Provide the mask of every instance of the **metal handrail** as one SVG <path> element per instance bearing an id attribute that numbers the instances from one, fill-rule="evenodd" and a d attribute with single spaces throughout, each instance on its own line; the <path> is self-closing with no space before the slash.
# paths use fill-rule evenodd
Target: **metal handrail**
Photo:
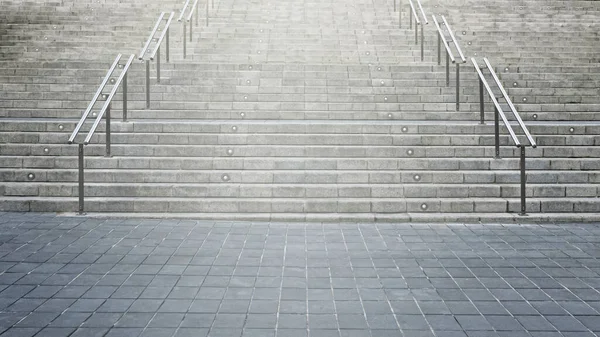
<path id="1" fill-rule="evenodd" d="M 494 104 L 497 114 L 499 114 L 508 131 L 516 146 L 520 148 L 521 144 L 513 130 L 500 105 L 497 99 L 479 67 L 475 58 L 470 58 L 478 74 L 480 80 L 483 84 L 489 96 Z M 496 154 L 499 158 L 499 151 L 496 151 Z"/>
<path id="2" fill-rule="evenodd" d="M 164 28 L 161 35 L 158 39 L 155 47 L 153 51 L 150 56 L 150 60 L 154 60 L 154 59 L 159 51 L 162 43 L 166 36 L 167 40 L 167 53 L 169 49 L 168 46 L 169 34 L 169 30 L 172 20 L 174 16 L 174 12 L 171 12 L 170 16 L 168 18 Z M 169 61 L 167 55 L 167 62 Z"/>
<path id="3" fill-rule="evenodd" d="M 413 3 L 412 0 L 408 0 L 409 5 L 411 9 L 413 16 L 415 20 L 416 24 L 420 24 L 420 19 L 419 21 L 418 15 L 416 11 Z"/>
<path id="4" fill-rule="evenodd" d="M 112 88 L 110 94 L 106 95 L 106 100 L 96 118 L 85 139 L 82 143 L 78 143 L 78 204 L 79 214 L 84 214 L 84 146 L 89 143 L 101 120 L 105 115 L 106 125 L 106 156 L 111 157 L 110 148 L 111 144 L 110 139 L 111 131 L 110 126 L 111 118 L 110 116 L 112 100 L 122 82 L 123 84 L 123 121 L 127 120 L 127 73 L 136 55 L 131 54 L 125 64 L 120 64 L 122 54 L 118 54 L 94 96 L 68 140 L 68 144 L 72 144 L 79 133 L 90 112 L 97 101 L 110 78 L 117 67 L 123 68 L 118 78 L 114 83 Z"/>
<path id="5" fill-rule="evenodd" d="M 444 15 L 441 15 L 443 21 L 451 38 L 454 43 L 455 48 L 456 48 L 463 63 L 466 63 L 467 61 L 457 41 L 453 32 Z"/>
<path id="6" fill-rule="evenodd" d="M 437 48 L 438 56 L 438 65 L 441 65 L 441 44 L 443 44 L 446 51 L 446 86 L 450 86 L 450 59 L 456 66 L 456 93 L 455 97 L 456 103 L 456 111 L 460 110 L 460 63 L 466 63 L 466 59 L 454 35 L 450 26 L 443 15 L 441 17 L 446 28 L 452 40 L 448 41 L 435 15 L 431 15 L 438 33 L 438 44 Z M 450 46 L 449 42 L 453 42 L 454 46 L 459 54 L 461 62 L 458 62 Z"/>
<path id="7" fill-rule="evenodd" d="M 102 108 L 98 114 L 84 141 L 84 145 L 88 144 L 95 131 L 101 120 L 104 114 L 107 110 L 110 111 L 109 107 L 113 98 L 117 91 L 119 86 L 123 80 L 126 75 L 129 68 L 135 56 L 131 54 L 123 69 L 115 83 Z M 107 123 L 110 123 L 109 118 L 107 115 Z M 107 144 L 110 144 L 109 140 L 107 140 Z"/>
<path id="8" fill-rule="evenodd" d="M 519 125 L 533 148 L 538 147 L 535 141 L 531 135 L 528 129 L 525 125 L 510 98 L 503 86 L 499 80 L 488 59 L 484 57 L 484 61 L 493 78 L 496 83 L 513 114 Z"/>
<path id="9" fill-rule="evenodd" d="M 415 21 L 415 44 L 419 44 L 418 33 L 418 26 L 420 26 L 421 38 L 421 61 L 425 60 L 424 59 L 424 31 L 423 22 L 419 18 L 419 17 L 412 0 L 408 0 L 411 11 Z M 419 0 L 417 0 L 419 6 L 422 14 L 425 24 L 429 23 Z M 409 28 L 412 29 L 412 19 L 409 18 Z"/>
<path id="10" fill-rule="evenodd" d="M 149 51 L 148 48 L 151 43 L 153 38 L 161 23 L 165 14 L 167 13 L 163 12 L 162 12 L 159 17 L 145 44 L 139 54 L 138 57 L 139 60 L 142 60 L 145 54 L 145 53 Z"/>
<path id="11" fill-rule="evenodd" d="M 190 7 L 190 0 L 186 0 L 184 5 L 177 20 L 178 22 L 182 22 L 183 32 L 183 58 L 185 59 L 187 55 L 187 27 L 187 22 L 189 22 L 189 39 L 192 43 L 193 31 L 193 25 L 191 21 L 193 15 L 196 11 L 196 26 L 199 26 L 199 21 L 198 0 L 195 0 L 193 4 Z M 206 24 L 208 27 L 209 14 L 208 3 L 207 1 L 206 12 Z M 190 8 L 188 16 L 184 18 L 186 11 L 188 11 L 188 7 Z"/>
<path id="12" fill-rule="evenodd" d="M 190 0 L 186 0 L 178 18 L 177 21 L 181 22 L 183 18 L 185 11 L 186 11 L 189 4 Z"/>
<path id="13" fill-rule="evenodd" d="M 518 139 L 499 104 L 495 95 L 492 91 L 481 70 L 475 59 L 471 58 L 473 64 L 479 77 L 480 97 L 480 121 L 484 125 L 484 91 L 484 86 L 495 107 L 494 115 L 495 131 L 495 150 L 496 158 L 500 159 L 499 142 L 499 115 L 503 122 L 515 144 L 520 150 L 520 210 L 520 215 L 526 215 L 526 183 L 527 179 L 526 172 L 526 145 L 521 143 Z M 528 129 L 523 122 L 499 80 L 487 58 L 483 58 L 487 68 L 490 72 L 502 94 L 501 98 L 505 99 L 509 106 L 520 127 L 526 136 L 532 148 L 536 148 L 537 145 L 530 133 Z"/>
<path id="14" fill-rule="evenodd" d="M 420 9 L 423 19 L 426 25 L 427 24 L 429 23 L 427 19 L 427 15 L 426 15 L 424 10 L 423 8 L 420 0 L 417 0 L 417 3 Z"/>
<path id="15" fill-rule="evenodd" d="M 72 144 L 75 138 L 78 134 L 85 121 L 89 115 L 95 104 L 102 93 L 103 90 L 110 79 L 111 76 L 115 69 L 118 65 L 122 55 L 120 53 L 114 61 L 108 71 L 106 75 L 88 106 L 82 116 L 71 135 L 68 140 L 68 144 Z"/>
<path id="16" fill-rule="evenodd" d="M 438 32 L 438 65 L 439 65 L 441 61 L 440 45 L 440 41 L 444 46 L 447 52 L 447 57 L 449 57 L 453 64 L 454 63 L 456 62 L 455 58 L 449 45 L 436 18 L 435 14 L 433 14 L 432 17 L 433 21 Z"/>
<path id="17" fill-rule="evenodd" d="M 169 55 L 170 47 L 169 38 L 170 26 L 175 13 L 171 12 L 167 19 L 166 23 L 165 23 L 159 38 L 154 38 L 161 25 L 164 21 L 165 17 L 168 13 L 166 12 L 162 12 L 159 17 L 146 42 L 143 48 L 138 55 L 138 59 L 146 64 L 146 109 L 150 108 L 150 63 L 156 56 L 156 62 L 157 82 L 160 83 L 160 70 L 161 68 L 160 51 L 163 41 L 166 37 L 166 61 L 169 62 Z M 150 51 L 149 47 L 152 41 L 156 41 L 154 48 Z M 147 56 L 145 60 L 143 59 Z"/>

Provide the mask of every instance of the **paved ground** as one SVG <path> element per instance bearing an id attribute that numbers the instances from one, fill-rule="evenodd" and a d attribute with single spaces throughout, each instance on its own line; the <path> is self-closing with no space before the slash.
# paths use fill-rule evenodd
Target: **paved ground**
<path id="1" fill-rule="evenodd" d="M 318 337 L 457 336 L 572 336 L 583 337 L 600 335 L 600 225 L 516 225 L 334 224 L 218 223 L 199 221 L 129 219 L 125 220 L 102 220 L 27 213 L 0 213 L 0 326 L 4 336 L 195 336 L 313 336 Z"/>

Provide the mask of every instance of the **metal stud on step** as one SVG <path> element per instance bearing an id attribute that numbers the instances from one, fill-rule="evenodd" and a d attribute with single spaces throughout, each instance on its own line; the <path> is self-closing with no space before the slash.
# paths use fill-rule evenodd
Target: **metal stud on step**
<path id="1" fill-rule="evenodd" d="M 421 176 L 419 174 L 415 174 L 413 177 L 413 178 L 415 181 L 419 181 L 421 180 Z"/>
<path id="2" fill-rule="evenodd" d="M 27 179 L 30 180 L 30 181 L 35 179 L 35 175 L 34 173 L 30 173 L 27 175 Z"/>
<path id="3" fill-rule="evenodd" d="M 574 133 L 575 130 L 572 126 L 570 129 L 569 127 L 569 132 L 572 133 Z"/>
<path id="4" fill-rule="evenodd" d="M 470 41 L 466 43 L 469 45 L 472 45 L 472 42 Z"/>
<path id="5" fill-rule="evenodd" d="M 388 97 L 384 97 L 384 101 L 388 101 Z"/>
<path id="6" fill-rule="evenodd" d="M 414 155 L 414 151 L 412 149 L 408 149 L 410 150 L 407 150 L 407 155 L 411 156 Z"/>
<path id="7" fill-rule="evenodd" d="M 383 69 L 380 67 L 378 67 L 377 70 L 380 71 Z"/>
<path id="8" fill-rule="evenodd" d="M 525 96 L 522 100 L 523 102 L 527 102 L 527 98 Z"/>
<path id="9" fill-rule="evenodd" d="M 404 134 L 405 133 L 408 131 L 408 128 L 406 127 L 402 127 L 401 130 Z"/>
<path id="10" fill-rule="evenodd" d="M 466 31 L 462 31 L 462 35 L 466 35 L 468 33 Z"/>
<path id="11" fill-rule="evenodd" d="M 367 50 L 366 55 L 370 55 L 370 52 L 368 51 Z"/>
<path id="12" fill-rule="evenodd" d="M 244 100 L 248 100 L 248 96 L 244 96 L 243 98 Z"/>
<path id="13" fill-rule="evenodd" d="M 97 115 L 96 111 L 95 113 L 94 111 L 92 114 L 92 117 L 96 117 Z"/>
<path id="14" fill-rule="evenodd" d="M 46 147 L 46 148 L 43 149 L 44 154 L 49 154 L 50 150 L 50 149 Z"/>
<path id="15" fill-rule="evenodd" d="M 58 126 L 59 130 L 63 130 L 64 128 L 65 127 L 61 124 Z"/>
<path id="16" fill-rule="evenodd" d="M 111 84 L 113 84 L 117 81 L 113 78 L 111 78 L 110 81 Z"/>
<path id="17" fill-rule="evenodd" d="M 243 118 L 247 115 L 243 112 L 240 112 L 240 116 Z"/>
<path id="18" fill-rule="evenodd" d="M 39 51 L 39 48 L 36 48 L 35 50 L 36 52 Z"/>
<path id="19" fill-rule="evenodd" d="M 251 82 L 252 81 L 248 80 L 247 79 L 246 84 L 251 84 Z"/>
<path id="20" fill-rule="evenodd" d="M 538 115 L 537 114 L 533 114 L 532 117 L 535 121 L 536 120 L 538 119 Z"/>
<path id="21" fill-rule="evenodd" d="M 107 94 L 103 94 L 102 97 L 103 99 L 107 99 L 108 97 L 108 95 Z"/>
<path id="22" fill-rule="evenodd" d="M 249 70 L 252 70 L 253 68 L 252 64 L 251 66 L 250 64 L 248 67 Z"/>
<path id="23" fill-rule="evenodd" d="M 228 149 L 227 148 L 226 153 L 228 156 L 232 156 L 234 152 L 233 149 Z"/>
<path id="24" fill-rule="evenodd" d="M 509 68 L 507 67 L 503 70 L 506 72 L 510 71 L 509 70 Z"/>
<path id="25" fill-rule="evenodd" d="M 222 180 L 226 182 L 229 181 L 230 181 L 230 176 L 227 174 L 223 174 L 221 178 Z"/>
<path id="26" fill-rule="evenodd" d="M 513 82 L 513 87 L 517 87 L 518 85 L 518 83 L 517 82 Z"/>
<path id="27" fill-rule="evenodd" d="M 238 130 L 237 126 L 232 126 L 232 131 L 236 132 Z"/>
<path id="28" fill-rule="evenodd" d="M 393 114 L 392 113 L 388 113 L 388 115 L 387 115 L 389 119 L 392 119 L 393 118 Z"/>
<path id="29" fill-rule="evenodd" d="M 384 83 L 386 82 L 382 81 L 380 83 L 382 86 L 386 84 Z"/>
<path id="30" fill-rule="evenodd" d="M 422 203 L 424 204 L 421 204 L 420 209 L 424 211 L 428 209 L 428 205 L 426 203 Z"/>

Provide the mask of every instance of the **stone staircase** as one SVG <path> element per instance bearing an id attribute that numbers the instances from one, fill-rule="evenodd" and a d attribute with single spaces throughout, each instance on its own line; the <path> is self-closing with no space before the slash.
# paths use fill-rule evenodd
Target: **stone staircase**
<path id="1" fill-rule="evenodd" d="M 138 213 L 150 215 L 190 216 L 215 219 L 330 221 L 459 221 L 500 220 L 531 221 L 593 221 L 600 213 L 600 185 L 598 99 L 600 69 L 594 49 L 599 37 L 593 29 L 600 14 L 600 2 L 523 0 L 483 1 L 422 1 L 426 12 L 446 15 L 467 57 L 489 57 L 540 147 L 527 151 L 527 217 L 520 216 L 519 151 L 501 127 L 501 159 L 494 159 L 493 106 L 486 100 L 486 125 L 479 125 L 479 90 L 477 77 L 469 63 L 461 68 L 460 111 L 456 111 L 454 77 L 447 88 L 444 67 L 437 64 L 437 34 L 431 24 L 425 27 L 425 60 L 420 62 L 420 50 L 408 25 L 408 11 L 404 5 L 402 29 L 392 2 L 342 1 L 248 1 L 216 0 L 208 26 L 204 25 L 204 5 L 187 54 L 183 59 L 181 23 L 172 24 L 171 62 L 161 64 L 161 83 L 152 83 L 151 109 L 145 109 L 145 68 L 136 62 L 129 75 L 129 122 L 120 122 L 121 96 L 113 103 L 112 158 L 104 157 L 104 124 L 100 126 L 90 145 L 86 145 L 85 210 L 93 214 Z M 73 212 L 77 210 L 77 146 L 65 143 L 116 54 L 137 53 L 161 11 L 180 10 L 181 1 L 151 1 L 125 4 L 115 0 L 47 2 L 30 15 L 33 3 L 3 0 L 1 16 L 7 19 L 0 41 L 0 118 L 0 210 Z M 571 2 L 572 12 L 559 10 Z"/>

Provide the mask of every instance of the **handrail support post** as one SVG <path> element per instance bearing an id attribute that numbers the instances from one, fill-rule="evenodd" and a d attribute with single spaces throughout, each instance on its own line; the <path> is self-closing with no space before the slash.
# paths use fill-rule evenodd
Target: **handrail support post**
<path id="1" fill-rule="evenodd" d="M 459 111 L 460 109 L 460 97 L 459 99 L 460 93 L 460 65 L 457 61 L 456 66 L 456 110 Z"/>
<path id="2" fill-rule="evenodd" d="M 398 11 L 397 10 L 396 4 L 396 0 L 393 0 L 393 4 L 394 12 Z"/>
<path id="3" fill-rule="evenodd" d="M 146 108 L 149 109 L 150 107 L 150 60 L 147 60 L 145 61 L 146 65 Z"/>
<path id="4" fill-rule="evenodd" d="M 399 18 L 399 28 L 402 28 L 402 0 L 399 0 L 398 8 Z"/>
<path id="5" fill-rule="evenodd" d="M 421 61 L 424 61 L 424 26 L 425 25 L 421 24 L 421 57 Z"/>
<path id="6" fill-rule="evenodd" d="M 128 96 L 127 81 L 127 74 L 126 72 L 123 78 L 123 122 L 127 122 L 127 107 L 128 99 L 127 94 Z"/>
<path id="7" fill-rule="evenodd" d="M 160 83 L 160 58 L 161 60 L 160 53 L 160 47 L 158 47 L 157 52 L 156 71 L 157 69 L 157 83 Z"/>
<path id="8" fill-rule="evenodd" d="M 418 45 L 418 25 L 419 25 L 416 20 L 417 20 L 417 17 L 415 17 L 415 45 Z"/>
<path id="9" fill-rule="evenodd" d="M 169 60 L 170 47 L 170 43 L 169 32 L 170 28 L 167 28 L 166 35 L 166 62 L 168 63 L 170 59 Z"/>
<path id="10" fill-rule="evenodd" d="M 485 124 L 484 102 L 484 87 L 483 82 L 480 77 L 479 82 L 479 91 L 480 111 L 480 124 Z"/>
<path id="11" fill-rule="evenodd" d="M 413 18 L 412 17 L 412 13 L 411 9 L 412 9 L 410 6 L 410 0 L 409 2 L 409 16 L 408 14 L 409 18 L 409 29 L 412 29 L 412 22 Z"/>
<path id="12" fill-rule="evenodd" d="M 111 107 L 112 103 L 107 106 L 107 108 L 105 113 L 106 125 L 106 152 L 105 157 L 111 157 Z"/>
<path id="13" fill-rule="evenodd" d="M 183 57 L 185 60 L 186 56 L 186 45 L 187 41 L 186 34 L 187 34 L 186 23 L 184 19 L 183 24 Z"/>
<path id="14" fill-rule="evenodd" d="M 193 34 L 193 24 L 191 20 L 189 23 L 189 42 L 192 42 Z"/>
<path id="15" fill-rule="evenodd" d="M 446 84 L 447 88 L 449 86 L 450 78 L 450 71 L 449 58 L 449 54 L 450 53 L 446 52 Z"/>
<path id="16" fill-rule="evenodd" d="M 521 202 L 520 209 L 520 216 L 527 216 L 526 209 L 526 171 L 526 150 L 523 144 L 520 148 L 520 188 L 521 192 L 520 201 Z"/>
<path id="17" fill-rule="evenodd" d="M 207 0 L 206 5 L 206 25 L 208 28 L 209 24 L 209 5 L 208 0 Z"/>
<path id="18" fill-rule="evenodd" d="M 77 215 L 85 215 L 84 206 L 84 143 L 80 143 L 78 146 L 78 211 Z"/>
<path id="19" fill-rule="evenodd" d="M 500 155 L 499 132 L 499 113 L 497 108 L 495 106 L 494 111 L 495 126 L 494 124 L 495 130 L 495 158 L 497 159 L 501 159 Z"/>
<path id="20" fill-rule="evenodd" d="M 438 33 L 437 47 L 438 65 L 441 65 L 441 37 Z"/>

